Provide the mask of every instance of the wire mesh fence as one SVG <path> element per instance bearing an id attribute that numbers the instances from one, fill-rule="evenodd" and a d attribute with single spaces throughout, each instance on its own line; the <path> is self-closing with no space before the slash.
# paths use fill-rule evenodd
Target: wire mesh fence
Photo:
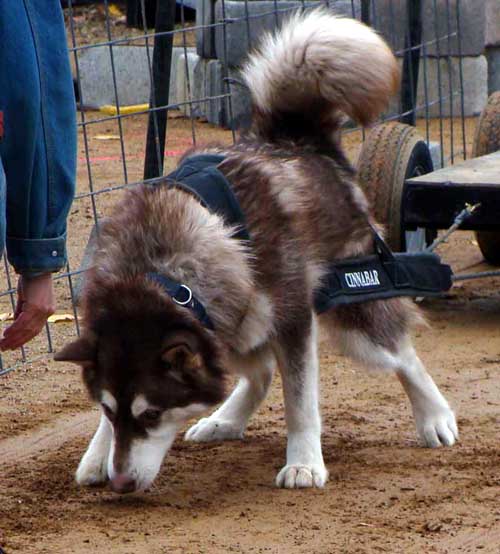
<path id="1" fill-rule="evenodd" d="M 401 2 L 397 0 L 328 0 L 321 2 L 286 0 L 221 0 L 171 1 L 131 0 L 119 3 L 67 0 L 63 2 L 78 105 L 78 159 L 77 192 L 68 221 L 68 264 L 65 271 L 55 276 L 58 315 L 47 324 L 45 332 L 18 352 L 5 354 L 1 357 L 0 375 L 47 355 L 79 331 L 79 312 L 76 293 L 84 266 L 85 246 L 92 230 L 109 211 L 121 190 L 145 181 L 153 181 L 173 169 L 180 155 L 191 146 L 206 143 L 231 143 L 250 120 L 249 95 L 238 78 L 238 68 L 263 31 L 274 29 L 292 11 L 322 4 L 341 15 L 357 18 L 377 29 L 394 49 L 402 68 L 402 92 L 391 104 L 381 119 L 402 121 L 417 126 L 425 140 L 435 148 L 435 165 L 446 165 L 466 157 L 469 129 L 472 123 L 465 107 L 461 0 L 429 0 Z M 0 297 L 1 319 L 8 320 L 14 311 L 16 279 L 5 260 Z M 344 131 L 344 147 L 354 164 L 365 132 L 348 122 Z"/>

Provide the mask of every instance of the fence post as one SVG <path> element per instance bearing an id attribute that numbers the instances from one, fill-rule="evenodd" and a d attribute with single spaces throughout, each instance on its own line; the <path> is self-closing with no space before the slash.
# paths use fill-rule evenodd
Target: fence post
<path id="1" fill-rule="evenodd" d="M 128 27 L 134 27 L 142 30 L 144 27 L 149 28 L 153 28 L 155 25 L 156 4 L 158 0 L 127 0 L 126 21 Z M 145 3 L 144 9 L 146 20 L 144 25 L 141 2 Z"/>
<path id="2" fill-rule="evenodd" d="M 401 89 L 401 99 L 402 113 L 411 112 L 401 116 L 401 122 L 406 124 L 415 125 L 416 121 L 416 104 L 419 68 L 420 54 L 422 34 L 422 9 L 421 0 L 412 0 L 407 2 L 407 27 L 405 35 L 405 43 Z"/>
<path id="3" fill-rule="evenodd" d="M 371 0 L 361 0 L 361 21 L 366 25 L 370 26 L 370 4 Z"/>
<path id="4" fill-rule="evenodd" d="M 144 171 L 144 180 L 161 176 L 163 172 L 164 155 L 167 125 L 168 110 L 164 108 L 157 110 L 155 108 L 168 105 L 173 39 L 173 34 L 163 35 L 158 34 L 174 30 L 176 4 L 175 0 L 163 0 L 157 3 L 153 59 L 153 79 L 150 97 L 150 108 L 154 109 L 149 113 Z"/>

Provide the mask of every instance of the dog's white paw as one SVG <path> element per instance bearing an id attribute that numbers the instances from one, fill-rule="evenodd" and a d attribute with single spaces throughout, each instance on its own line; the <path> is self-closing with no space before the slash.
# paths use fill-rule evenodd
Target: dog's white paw
<path id="1" fill-rule="evenodd" d="M 243 438 L 244 432 L 244 428 L 230 421 L 219 420 L 214 418 L 209 417 L 207 418 L 203 418 L 190 428 L 185 435 L 185 440 L 197 442 L 205 442 L 229 440 L 234 440 Z"/>
<path id="2" fill-rule="evenodd" d="M 425 447 L 434 448 L 444 446 L 452 446 L 458 438 L 458 430 L 455 416 L 452 410 L 446 406 L 441 406 L 437 409 L 430 410 L 424 413 L 415 413 L 416 425 L 418 434 Z"/>
<path id="3" fill-rule="evenodd" d="M 89 456 L 85 455 L 82 459 L 75 474 L 75 478 L 77 483 L 82 486 L 95 486 L 103 484 L 108 481 L 107 464 L 107 457 L 99 456 Z"/>
<path id="4" fill-rule="evenodd" d="M 276 486 L 284 488 L 310 488 L 314 487 L 323 488 L 328 479 L 328 472 L 324 465 L 314 465 L 290 464 L 283 467 L 278 474 L 276 478 Z"/>

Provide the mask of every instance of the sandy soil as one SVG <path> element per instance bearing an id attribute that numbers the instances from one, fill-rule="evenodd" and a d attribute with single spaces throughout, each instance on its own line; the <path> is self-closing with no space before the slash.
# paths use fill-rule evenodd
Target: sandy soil
<path id="1" fill-rule="evenodd" d="M 244 441 L 203 445 L 186 444 L 179 437 L 152 490 L 123 498 L 105 489 L 82 490 L 73 483 L 73 473 L 96 424 L 98 414 L 86 398 L 76 368 L 52 362 L 46 351 L 46 337 L 41 337 L 26 350 L 30 361 L 0 380 L 0 545 L 6 553 L 211 554 L 230 552 L 292 554 L 407 552 L 451 554 L 458 552 L 500 553 L 500 396 L 500 281 L 492 279 L 457 284 L 446 298 L 421 304 L 432 327 L 416 331 L 415 340 L 419 353 L 457 413 L 462 436 L 454 448 L 428 450 L 418 447 L 408 402 L 393 376 L 366 374 L 326 346 L 322 347 L 321 395 L 324 426 L 324 455 L 332 477 L 324 490 L 283 491 L 275 489 L 272 481 L 285 459 L 285 432 L 279 379 L 253 421 Z M 142 178 L 145 119 L 137 116 L 123 120 L 127 174 L 125 178 L 119 140 L 108 138 L 120 134 L 114 122 L 101 122 L 87 126 L 90 164 L 86 166 L 83 136 L 80 142 L 79 194 L 97 190 Z M 471 233 L 458 233 L 440 251 L 457 272 L 485 268 Z M 69 249 L 72 267 L 76 269 L 93 219 L 93 208 L 87 196 L 76 201 L 70 217 Z M 170 119 L 166 164 L 172 168 L 181 152 L 192 143 L 192 125 L 184 119 Z M 231 134 L 198 122 L 194 129 L 201 142 L 231 141 Z M 75 334 L 75 322 L 51 324 L 51 338 L 55 349 Z M 68 284 L 64 279 L 57 284 L 59 312 L 72 312 Z M 116 191 L 96 196 L 96 211 L 103 216 L 119 195 Z M 354 133 L 346 137 L 346 146 L 354 159 L 360 138 Z M 5 365 L 21 360 L 18 353 L 4 359 Z M 10 308 L 4 300 L 1 311 Z M 103 116 L 86 114 L 89 119 Z"/>
<path id="2" fill-rule="evenodd" d="M 105 489 L 82 490 L 73 483 L 73 473 L 99 416 L 84 399 L 77 371 L 51 363 L 12 373 L 0 382 L 2 396 L 1 433 L 6 438 L 0 441 L 0 543 L 7 553 L 173 553 L 268 552 L 272 553 L 401 552 L 499 552 L 500 536 L 499 420 L 500 298 L 497 294 L 484 294 L 480 286 L 456 291 L 449 299 L 426 303 L 425 310 L 433 328 L 417 332 L 415 339 L 419 352 L 457 412 L 462 439 L 453 449 L 429 450 L 418 447 L 406 398 L 391 376 L 374 377 L 357 371 L 348 360 L 322 348 L 322 395 L 325 458 L 332 478 L 324 490 L 284 491 L 273 488 L 273 479 L 284 459 L 285 438 L 282 401 L 278 381 L 250 427 L 246 439 L 237 442 L 193 446 L 178 439 L 154 487 L 145 493 L 122 498 Z"/>

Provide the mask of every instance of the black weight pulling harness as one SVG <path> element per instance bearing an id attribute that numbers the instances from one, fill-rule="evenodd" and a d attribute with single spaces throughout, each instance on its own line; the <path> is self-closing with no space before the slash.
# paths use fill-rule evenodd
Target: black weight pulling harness
<path id="1" fill-rule="evenodd" d="M 331 264 L 320 288 L 314 294 L 314 310 L 319 314 L 338 306 L 394 297 L 405 296 L 415 297 L 438 296 L 452 287 L 452 271 L 448 265 L 441 263 L 440 257 L 433 253 L 393 253 L 374 228 L 373 235 L 375 254 L 366 256 L 341 260 Z M 244 215 L 229 182 L 217 166 L 225 160 L 223 155 L 202 154 L 185 158 L 178 168 L 166 177 L 167 185 L 177 187 L 195 196 L 203 206 L 222 217 L 226 223 L 237 228 L 233 238 L 251 241 L 246 227 Z M 149 273 L 148 277 L 162 285 L 175 302 L 190 309 L 207 328 L 214 328 L 202 304 L 193 295 L 188 286 L 156 273 Z"/>

